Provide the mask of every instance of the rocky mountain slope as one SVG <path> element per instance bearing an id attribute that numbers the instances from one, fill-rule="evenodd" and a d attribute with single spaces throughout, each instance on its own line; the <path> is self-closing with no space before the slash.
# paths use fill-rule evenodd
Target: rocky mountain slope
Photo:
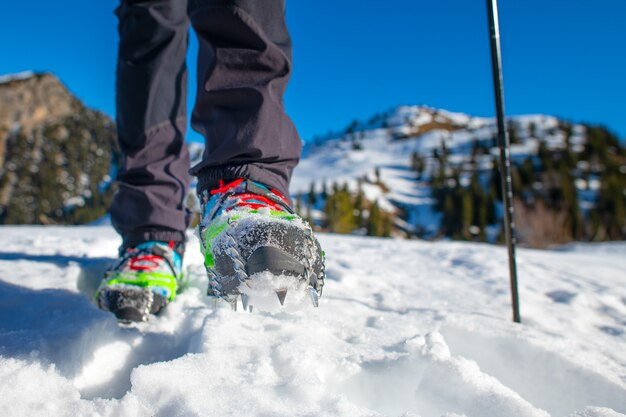
<path id="1" fill-rule="evenodd" d="M 114 161 L 117 154 L 115 126 L 112 120 L 104 114 L 86 107 L 53 75 L 48 73 L 24 73 L 13 76 L 5 76 L 0 79 L 0 224 L 44 224 L 55 223 L 72 224 L 90 222 L 102 216 L 106 211 L 112 194 L 111 177 L 114 172 Z"/>

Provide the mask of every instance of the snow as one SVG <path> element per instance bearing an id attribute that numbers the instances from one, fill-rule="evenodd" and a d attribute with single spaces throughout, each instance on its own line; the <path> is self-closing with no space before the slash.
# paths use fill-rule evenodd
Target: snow
<path id="1" fill-rule="evenodd" d="M 0 78 L 0 84 L 6 83 L 17 80 L 21 80 L 30 78 L 35 75 L 34 72 L 30 71 L 24 71 L 18 73 L 1 75 Z"/>
<path id="2" fill-rule="evenodd" d="M 385 114 L 384 124 L 379 125 L 357 123 L 350 126 L 350 132 L 336 133 L 306 145 L 302 160 L 296 168 L 290 186 L 292 198 L 308 193 L 312 183 L 319 190 L 324 181 L 329 189 L 332 184 L 347 184 L 350 191 L 355 191 L 360 181 L 368 201 L 377 201 L 385 211 L 396 213 L 395 226 L 403 225 L 402 230 L 413 231 L 419 238 L 436 239 L 440 230 L 441 212 L 437 212 L 429 182 L 439 163 L 435 155 L 436 150 L 440 155 L 445 144 L 449 177 L 455 169 L 461 171 L 461 184 L 468 185 L 473 171 L 477 170 L 486 189 L 491 175 L 493 161 L 499 159 L 499 149 L 494 142 L 497 130 L 495 119 L 478 117 L 422 106 L 399 106 Z M 539 164 L 537 155 L 541 142 L 551 149 L 563 149 L 567 146 L 566 131 L 557 117 L 539 114 L 510 116 L 508 121 L 518 135 L 510 147 L 510 156 L 513 163 L 520 165 L 529 158 Z M 579 177 L 588 182 L 588 189 L 579 194 L 579 203 L 585 214 L 595 207 L 600 183 L 597 179 Z M 569 140 L 572 151 L 581 152 L 586 141 L 585 126 L 573 123 Z M 415 152 L 426 166 L 419 181 L 412 167 L 412 156 Z M 493 243 L 500 232 L 487 233 Z M 476 144 L 480 152 L 472 157 Z M 583 164 L 579 164 L 579 170 L 584 170 Z"/>
<path id="3" fill-rule="evenodd" d="M 191 233 L 185 264 L 190 283 L 162 315 L 146 323 L 120 327 L 109 313 L 99 311 L 90 299 L 106 266 L 115 258 L 120 240 L 110 226 L 76 227 L 0 227 L 0 416 L 340 416 L 613 417 L 626 415 L 626 243 L 572 245 L 550 251 L 518 250 L 523 326 L 510 322 L 506 251 L 500 247 L 471 243 L 410 241 L 321 234 L 319 238 L 327 254 L 327 282 L 318 309 L 308 306 L 288 312 L 262 313 L 233 312 L 224 304 L 213 310 L 205 294 L 207 282 L 196 238 Z M 298 294 L 287 294 L 286 301 L 298 302 Z"/>

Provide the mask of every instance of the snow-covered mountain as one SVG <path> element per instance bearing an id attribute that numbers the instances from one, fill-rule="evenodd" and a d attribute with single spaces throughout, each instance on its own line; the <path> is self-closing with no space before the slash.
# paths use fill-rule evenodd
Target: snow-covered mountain
<path id="1" fill-rule="evenodd" d="M 191 282 L 159 318 L 133 326 L 119 326 L 112 315 L 99 310 L 90 300 L 106 266 L 115 258 L 120 240 L 110 227 L 0 227 L 0 415 L 4 417 L 39 416 L 260 416 L 581 417 L 617 417 L 626 415 L 626 247 L 624 243 L 576 245 L 549 252 L 523 249 L 518 252 L 523 325 L 510 322 L 506 251 L 497 246 L 463 242 L 430 242 L 319 234 L 328 259 L 325 293 L 317 310 L 307 304 L 299 311 L 271 313 L 232 312 L 226 304 L 214 310 L 205 295 L 207 284 L 197 240 L 191 234 L 185 264 Z M 294 310 L 294 296 L 287 295 L 286 306 Z"/>
<path id="2" fill-rule="evenodd" d="M 476 117 L 423 106 L 401 106 L 385 113 L 376 115 L 366 122 L 355 121 L 343 131 L 316 138 L 307 143 L 302 161 L 295 171 L 291 189 L 294 198 L 306 201 L 312 189 L 318 194 L 333 184 L 344 185 L 354 194 L 360 189 L 369 201 L 376 201 L 382 209 L 394 214 L 396 231 L 431 238 L 442 234 L 442 202 L 438 202 L 434 195 L 433 183 L 438 180 L 440 189 L 456 196 L 470 186 L 475 175 L 487 195 L 497 167 L 496 127 L 494 119 Z M 528 162 L 531 179 L 522 178 L 519 191 L 521 226 L 526 228 L 523 238 L 537 228 L 532 223 L 536 201 L 540 199 L 550 200 L 555 217 L 561 213 L 563 203 L 553 191 L 571 186 L 575 201 L 571 217 L 587 220 L 590 210 L 604 210 L 597 197 L 609 162 L 617 171 L 617 195 L 626 193 L 626 153 L 614 136 L 602 128 L 569 122 L 548 115 L 527 115 L 508 118 L 512 162 L 516 168 Z M 324 200 L 317 197 L 309 216 L 324 226 Z M 584 231 L 569 240 L 597 239 L 597 231 Z M 623 218 L 615 239 L 626 237 L 626 223 Z M 495 240 L 500 226 L 493 224 L 487 241 Z M 599 154 L 594 153 L 594 145 L 610 149 Z M 520 174 L 515 169 L 513 178 L 515 186 Z M 493 211 L 502 211 L 495 198 Z M 459 217 L 463 208 L 460 204 L 456 210 Z M 625 201 L 619 201 L 621 208 Z"/>

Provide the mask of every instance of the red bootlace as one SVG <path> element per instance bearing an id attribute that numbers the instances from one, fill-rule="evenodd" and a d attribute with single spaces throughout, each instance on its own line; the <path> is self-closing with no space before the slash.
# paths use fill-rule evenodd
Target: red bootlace
<path id="1" fill-rule="evenodd" d="M 269 207 L 272 209 L 279 211 L 286 211 L 280 205 L 268 198 L 259 194 L 247 193 L 242 193 L 235 196 L 239 199 L 235 206 L 242 207 L 248 207 L 254 210 L 265 207 Z M 219 187 L 210 191 L 210 194 L 213 195 L 226 192 L 232 188 L 236 187 L 247 179 L 241 178 L 225 184 L 220 179 Z M 274 189 L 269 190 L 287 204 L 288 204 L 287 199 L 280 193 Z M 234 207 L 228 207 L 227 211 L 231 210 Z"/>
<path id="2" fill-rule="evenodd" d="M 163 258 L 155 255 L 148 255 L 144 256 L 141 256 L 131 259 L 129 263 L 129 269 L 134 270 L 143 271 L 152 270 L 158 267 L 159 263 Z"/>

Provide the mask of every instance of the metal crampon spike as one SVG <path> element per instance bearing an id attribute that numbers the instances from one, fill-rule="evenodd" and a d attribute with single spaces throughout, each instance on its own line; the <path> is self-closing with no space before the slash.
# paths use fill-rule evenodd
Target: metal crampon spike
<path id="1" fill-rule="evenodd" d="M 237 297 L 234 298 L 234 299 L 230 301 L 230 305 L 232 310 L 236 312 L 237 310 Z"/>
<path id="2" fill-rule="evenodd" d="M 284 304 L 287 293 L 287 289 L 280 289 L 275 291 L 281 305 L 282 307 Z"/>
<path id="3" fill-rule="evenodd" d="M 313 287 L 309 287 L 309 293 L 313 307 L 319 307 L 319 296 L 317 290 Z"/>
<path id="4" fill-rule="evenodd" d="M 246 294 L 241 294 L 241 299 L 244 312 L 248 310 L 248 306 L 249 296 Z"/>
<path id="5" fill-rule="evenodd" d="M 213 296 L 211 302 L 211 306 L 213 310 L 217 309 L 218 304 L 218 300 L 219 301 L 217 297 Z"/>

